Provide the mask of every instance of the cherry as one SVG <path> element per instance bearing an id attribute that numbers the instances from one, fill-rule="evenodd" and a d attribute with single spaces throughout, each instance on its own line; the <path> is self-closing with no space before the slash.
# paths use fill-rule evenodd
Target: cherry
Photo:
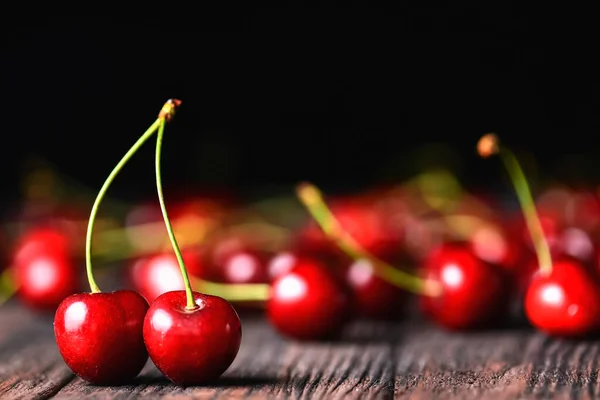
<path id="1" fill-rule="evenodd" d="M 137 376 L 149 359 L 143 339 L 142 330 L 144 318 L 148 309 L 148 302 L 137 293 L 126 289 L 110 293 L 80 293 L 69 296 L 58 307 L 54 321 L 54 331 L 59 351 L 65 362 L 74 373 L 83 379 L 94 384 L 118 384 L 127 382 Z"/>
<path id="2" fill-rule="evenodd" d="M 438 281 L 417 276 L 401 269 L 396 268 L 364 249 L 341 225 L 327 206 L 319 189 L 310 183 L 302 183 L 297 186 L 297 195 L 300 200 L 331 242 L 335 244 L 344 254 L 355 262 L 354 267 L 349 269 L 349 274 L 346 279 L 350 279 L 351 284 L 356 290 L 357 298 L 353 300 L 353 306 L 357 305 L 357 301 L 362 302 L 362 308 L 363 314 L 383 316 L 390 311 L 393 315 L 395 311 L 394 303 L 385 305 L 386 297 L 384 293 L 389 294 L 391 298 L 396 299 L 399 293 L 391 294 L 392 290 L 382 284 L 384 283 L 424 296 L 439 296 L 443 289 L 443 284 Z M 290 279 L 289 287 L 296 288 L 297 296 L 301 300 L 306 289 L 298 290 L 306 286 L 294 283 L 300 279 Z M 366 266 L 372 267 L 372 272 L 364 273 L 359 268 L 365 269 Z M 288 276 L 284 275 L 274 282 L 276 283 Z M 356 279 L 357 271 L 363 276 Z M 294 274 L 294 268 L 289 274 Z M 383 293 L 378 293 L 379 289 Z"/>
<path id="3" fill-rule="evenodd" d="M 600 325 L 600 282 L 590 271 L 574 259 L 562 259 L 553 263 L 551 272 L 547 275 L 539 271 L 534 276 L 527 290 L 525 298 L 525 311 L 529 320 L 534 327 L 551 335 L 571 337 L 585 336 L 598 332 Z"/>
<path id="4" fill-rule="evenodd" d="M 439 281 L 442 287 L 441 294 L 437 296 L 421 296 L 421 309 L 443 327 L 453 330 L 459 330 L 485 327 L 489 324 L 495 324 L 506 316 L 508 299 L 510 294 L 509 280 L 505 270 L 482 260 L 474 255 L 467 243 L 445 243 L 433 251 L 424 266 L 425 276 L 429 279 Z"/>
<path id="5" fill-rule="evenodd" d="M 268 264 L 271 254 L 265 251 L 261 251 L 253 249 L 244 249 L 235 251 L 221 257 L 221 264 L 213 266 L 217 281 L 231 283 L 264 283 L 268 281 Z"/>
<path id="6" fill-rule="evenodd" d="M 590 234 L 583 229 L 573 226 L 564 228 L 559 234 L 558 243 L 556 251 L 552 253 L 554 257 L 559 257 L 564 255 L 572 257 L 576 259 L 590 268 L 594 269 L 596 265 L 596 260 L 595 256 L 596 252 L 596 247 Z"/>
<path id="7" fill-rule="evenodd" d="M 150 303 L 160 295 L 168 291 L 181 290 L 185 288 L 176 256 L 171 253 L 160 253 L 155 255 L 141 258 L 137 260 L 126 269 L 126 280 Z M 198 253 L 190 249 L 183 252 L 183 257 L 187 266 L 196 271 L 200 270 L 201 259 Z"/>
<path id="8" fill-rule="evenodd" d="M 162 294 L 152 302 L 144 320 L 143 335 L 148 354 L 158 369 L 172 382 L 184 386 L 207 383 L 219 377 L 231 364 L 237 355 L 241 341 L 241 322 L 233 307 L 225 299 L 192 291 L 189 276 L 166 209 L 162 187 L 160 164 L 161 147 L 165 124 L 162 119 L 158 131 L 155 156 L 155 170 L 157 191 L 163 217 L 172 246 L 178 261 L 185 290 L 171 291 Z"/>
<path id="9" fill-rule="evenodd" d="M 394 320 L 404 315 L 408 299 L 407 292 L 376 275 L 373 262 L 367 259 L 352 261 L 346 272 L 346 279 L 353 291 L 355 306 L 357 314 L 364 318 L 379 320 Z"/>
<path id="10" fill-rule="evenodd" d="M 174 383 L 185 386 L 208 383 L 216 379 L 227 370 L 236 357 L 240 346 L 242 333 L 241 322 L 236 312 L 229 302 L 219 297 L 194 292 L 193 297 L 197 307 L 193 309 L 186 308 L 186 292 L 182 290 L 165 293 L 155 299 L 145 317 L 143 331 L 144 338 L 150 357 L 159 370 Z"/>
<path id="11" fill-rule="evenodd" d="M 495 154 L 500 155 L 509 173 L 523 212 L 536 253 L 538 270 L 533 276 L 527 289 L 524 308 L 526 316 L 534 327 L 551 335 L 577 337 L 596 333 L 600 325 L 600 282 L 595 274 L 574 258 L 561 258 L 553 261 L 553 256 L 528 185 L 524 174 L 516 158 L 512 152 L 499 144 L 498 138 L 492 133 L 481 138 L 478 146 L 480 154 L 485 157 Z"/>
<path id="12" fill-rule="evenodd" d="M 268 279 L 270 282 L 274 280 L 280 276 L 292 270 L 297 262 L 298 258 L 297 254 L 293 251 L 283 251 L 274 255 L 269 261 L 267 265 L 267 271 Z"/>
<path id="13" fill-rule="evenodd" d="M 51 253 L 57 254 L 68 257 L 71 255 L 71 247 L 69 243 L 69 237 L 59 230 L 45 226 L 37 226 L 26 231 L 19 239 L 14 250 L 14 264 L 26 264 L 37 257 Z"/>
<path id="14" fill-rule="evenodd" d="M 43 311 L 55 311 L 62 300 L 78 291 L 80 282 L 80 277 L 74 267 L 68 237 L 57 230 L 46 227 L 36 227 L 26 232 L 21 238 L 15 248 L 14 259 L 11 270 L 18 297 L 29 307 Z"/>
<path id="15" fill-rule="evenodd" d="M 311 340 L 332 339 L 338 336 L 352 315 L 352 298 L 349 289 L 324 265 L 316 259 L 303 258 L 298 260 L 291 270 L 281 275 L 273 281 L 266 306 L 268 319 L 277 331 L 288 337 L 299 340 Z"/>
<path id="16" fill-rule="evenodd" d="M 76 271 L 70 259 L 66 256 L 55 253 L 49 253 L 45 255 L 41 254 L 33 258 L 30 258 L 26 264 L 15 264 L 13 267 L 13 273 L 14 283 L 17 290 L 16 295 L 29 307 L 43 311 L 55 311 L 59 304 L 66 298 L 79 290 L 79 275 Z"/>
<path id="17" fill-rule="evenodd" d="M 92 272 L 91 252 L 92 234 L 99 206 L 113 180 L 126 163 L 146 140 L 158 130 L 159 137 L 164 129 L 165 121 L 171 118 L 180 102 L 176 100 L 169 100 L 163 107 L 157 119 L 135 143 L 113 170 L 104 183 L 94 202 L 88 223 L 85 247 L 86 263 L 86 270 L 91 293 L 78 293 L 68 297 L 60 303 L 54 317 L 54 332 L 59 351 L 65 362 L 79 377 L 95 384 L 113 384 L 122 383 L 136 376 L 144 366 L 148 358 L 143 339 L 143 324 L 145 315 L 149 307 L 147 301 L 138 293 L 131 291 L 118 291 L 110 293 L 102 293 L 96 282 Z"/>
<path id="18" fill-rule="evenodd" d="M 517 274 L 520 269 L 520 264 L 525 253 L 531 249 L 525 247 L 522 242 L 515 240 L 506 229 L 503 229 L 499 221 L 495 221 L 494 224 L 486 225 L 482 226 L 475 230 L 469 238 L 469 242 L 471 249 L 476 256 L 487 262 L 501 267 L 511 274 Z"/>

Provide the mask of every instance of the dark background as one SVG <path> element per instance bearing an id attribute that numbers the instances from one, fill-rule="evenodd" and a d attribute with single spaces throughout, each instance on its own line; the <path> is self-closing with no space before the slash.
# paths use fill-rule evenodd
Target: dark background
<path id="1" fill-rule="evenodd" d="M 185 12 L 184 16 L 121 18 L 69 16 L 5 18 L 0 56 L 3 120 L 2 141 L 3 199 L 15 197 L 25 160 L 41 156 L 65 174 L 97 190 L 118 160 L 155 118 L 164 101 L 172 96 L 184 101 L 165 138 L 163 166 L 166 186 L 231 189 L 243 195 L 261 187 L 289 191 L 294 183 L 308 178 L 329 190 L 359 190 L 375 184 L 402 181 L 433 162 L 453 168 L 464 183 L 474 187 L 496 185 L 504 173 L 499 162 L 479 160 L 473 150 L 479 135 L 493 130 L 517 152 L 530 151 L 538 164 L 537 177 L 595 184 L 600 180 L 596 142 L 598 110 L 594 97 L 597 81 L 596 49 L 585 42 L 586 34 L 567 36 L 562 29 L 586 15 L 585 9 L 569 17 L 565 10 L 523 10 L 505 2 L 488 2 L 478 6 L 406 7 L 396 10 L 351 8 L 323 9 L 244 10 L 239 13 Z M 112 194 L 128 197 L 154 196 L 153 142 L 142 149 L 115 183 Z"/>

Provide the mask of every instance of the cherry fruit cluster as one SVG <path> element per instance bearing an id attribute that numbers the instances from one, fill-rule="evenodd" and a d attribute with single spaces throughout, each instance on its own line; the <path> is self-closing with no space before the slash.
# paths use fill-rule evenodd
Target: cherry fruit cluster
<path id="1" fill-rule="evenodd" d="M 22 234 L 15 245 L 11 265 L 0 282 L 33 309 L 53 311 L 56 341 L 64 361 L 78 376 L 95 384 L 117 384 L 135 379 L 150 358 L 160 371 L 174 383 L 185 386 L 207 383 L 222 375 L 236 358 L 242 339 L 241 310 L 263 309 L 274 329 L 293 340 L 324 340 L 339 337 L 349 322 L 357 319 L 400 320 L 405 317 L 411 300 L 416 298 L 422 314 L 447 330 L 471 330 L 503 325 L 512 318 L 524 317 L 534 328 L 557 337 L 585 337 L 600 332 L 600 276 L 599 261 L 600 203 L 595 193 L 554 187 L 535 201 L 517 158 L 493 133 L 482 136 L 476 148 L 482 158 L 497 155 L 506 167 L 522 211 L 514 215 L 505 212 L 496 201 L 464 193 L 449 177 L 422 176 L 406 185 L 358 196 L 330 197 L 329 202 L 316 186 L 307 182 L 297 185 L 294 197 L 309 217 L 294 229 L 253 221 L 236 224 L 226 223 L 232 213 L 222 204 L 200 198 L 178 202 L 167 212 L 161 181 L 161 147 L 166 124 L 173 118 L 181 101 L 172 99 L 166 102 L 155 121 L 114 168 L 96 198 L 87 224 L 84 253 L 89 292 L 81 292 L 80 245 L 73 246 L 81 232 L 49 226 L 36 226 Z M 127 242 L 129 251 L 122 274 L 129 288 L 102 293 L 92 273 L 92 235 L 99 207 L 116 175 L 143 144 L 156 133 L 155 169 L 158 201 L 137 206 L 128 213 L 124 230 L 114 230 L 112 243 Z M 169 241 L 164 240 L 165 226 Z"/>

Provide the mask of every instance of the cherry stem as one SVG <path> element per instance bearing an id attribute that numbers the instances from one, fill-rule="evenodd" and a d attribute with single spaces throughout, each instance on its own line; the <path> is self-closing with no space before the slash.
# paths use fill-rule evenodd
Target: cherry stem
<path id="1" fill-rule="evenodd" d="M 508 173 L 514 188 L 525 219 L 526 224 L 533 243 L 541 272 L 547 275 L 552 271 L 552 258 L 550 248 L 545 236 L 543 229 L 528 182 L 520 164 L 514 153 L 507 148 L 500 145 L 498 137 L 494 134 L 487 134 L 482 137 L 478 143 L 478 152 L 482 157 L 486 158 L 494 154 L 499 155 Z"/>
<path id="2" fill-rule="evenodd" d="M 15 294 L 17 289 L 15 284 L 12 278 L 12 272 L 13 268 L 8 266 L 0 275 L 0 306 L 4 304 L 7 301 Z"/>
<path id="3" fill-rule="evenodd" d="M 163 136 L 166 123 L 166 119 L 173 115 L 176 107 L 181 103 L 174 103 L 171 109 L 159 117 L 160 121 L 158 131 L 156 142 L 155 164 L 156 178 L 156 184 L 158 196 L 162 213 L 171 244 L 178 261 L 185 287 L 187 303 L 185 309 L 192 310 L 199 308 L 195 301 L 188 273 L 169 218 L 166 207 L 163 194 L 161 172 L 161 153 Z"/>
<path id="4" fill-rule="evenodd" d="M 161 118 L 159 117 L 134 144 L 114 168 L 102 186 L 97 196 L 93 205 L 88 223 L 86 238 L 86 247 L 85 251 L 86 257 L 86 270 L 88 280 L 92 293 L 99 293 L 101 292 L 94 278 L 92 270 L 91 254 L 92 234 L 98 209 L 109 187 L 124 166 L 137 151 L 156 131 L 160 124 Z"/>
<path id="5" fill-rule="evenodd" d="M 360 260 L 367 259 L 373 264 L 375 273 L 380 277 L 388 282 L 406 290 L 417 294 L 431 296 L 437 296 L 441 294 L 442 288 L 440 283 L 436 281 L 424 279 L 397 269 L 366 251 L 363 247 L 343 229 L 325 202 L 322 194 L 317 187 L 309 183 L 303 183 L 297 186 L 297 194 L 300 200 L 328 237 L 335 242 L 340 249 L 354 260 Z"/>
<path id="6" fill-rule="evenodd" d="M 269 284 L 257 283 L 250 283 L 246 284 L 238 283 L 224 283 L 209 281 L 191 276 L 194 281 L 195 285 L 200 287 L 202 292 L 221 297 L 229 301 L 235 302 L 238 301 L 264 301 L 268 299 L 270 286 Z"/>

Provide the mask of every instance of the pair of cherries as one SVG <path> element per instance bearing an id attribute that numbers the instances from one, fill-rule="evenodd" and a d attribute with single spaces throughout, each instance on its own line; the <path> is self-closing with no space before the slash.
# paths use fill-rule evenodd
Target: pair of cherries
<path id="1" fill-rule="evenodd" d="M 94 384 L 119 384 L 129 381 L 137 376 L 150 358 L 161 372 L 174 383 L 185 386 L 210 382 L 222 374 L 232 363 L 238 353 L 242 333 L 240 319 L 231 304 L 222 298 L 192 291 L 185 266 L 167 213 L 163 195 L 160 168 L 160 158 L 162 142 L 166 122 L 170 121 L 181 101 L 172 99 L 165 103 L 157 119 L 137 141 L 112 171 L 102 187 L 92 208 L 86 238 L 86 269 L 91 293 L 78 293 L 65 298 L 57 308 L 54 321 L 54 330 L 58 349 L 65 362 L 75 374 Z M 99 205 L 112 181 L 130 158 L 155 132 L 157 132 L 155 169 L 158 196 L 168 233 L 180 264 L 182 277 L 185 283 L 185 290 L 164 293 L 149 304 L 139 293 L 129 290 L 121 290 L 109 293 L 101 292 L 92 274 L 91 255 L 92 233 Z"/>
<path id="2" fill-rule="evenodd" d="M 57 309 L 54 323 L 57 345 L 66 364 L 82 379 L 95 384 L 121 384 L 131 381 L 140 373 L 150 357 L 159 370 L 174 383 L 181 385 L 191 385 L 211 382 L 220 376 L 233 362 L 239 349 L 242 333 L 240 319 L 230 303 L 219 297 L 194 292 L 193 297 L 196 307 L 191 309 L 186 306 L 186 294 L 184 290 L 167 292 L 155 299 L 151 305 L 137 292 L 129 290 L 119 290 L 111 293 L 78 293 L 66 298 Z"/>

